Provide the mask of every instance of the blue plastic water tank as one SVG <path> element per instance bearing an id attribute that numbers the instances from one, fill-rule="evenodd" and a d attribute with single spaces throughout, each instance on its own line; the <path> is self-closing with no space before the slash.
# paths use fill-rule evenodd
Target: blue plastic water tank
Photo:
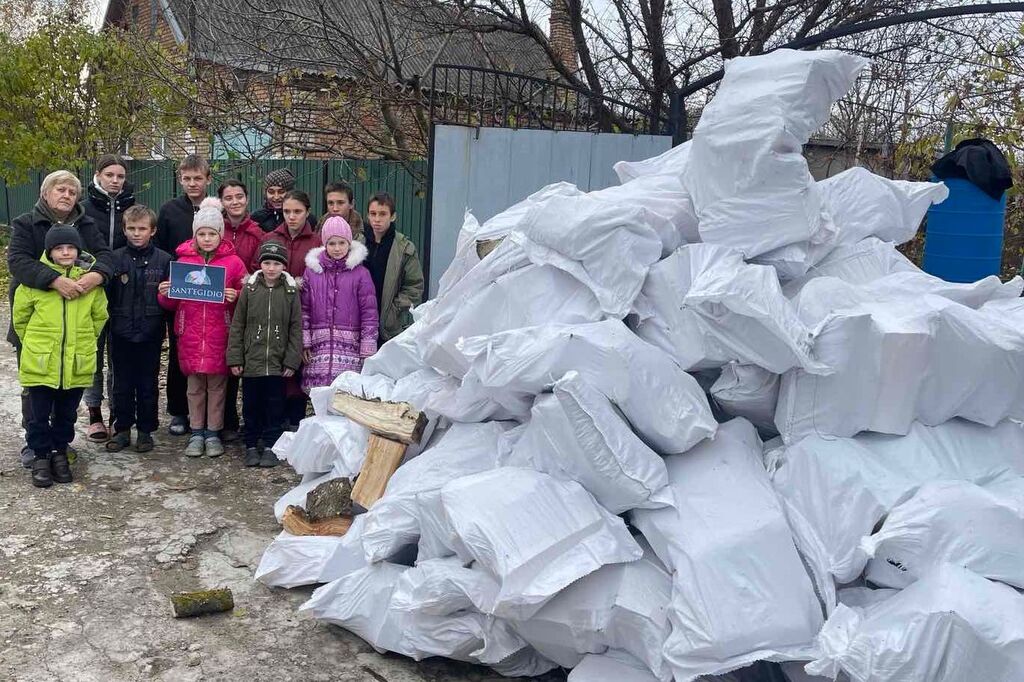
<path id="1" fill-rule="evenodd" d="M 972 282 L 1000 272 L 1004 232 L 1006 194 L 996 201 L 966 179 L 943 179 L 949 190 L 949 197 L 943 202 L 933 206 L 928 210 L 927 229 L 924 249 L 923 270 L 950 282 Z"/>

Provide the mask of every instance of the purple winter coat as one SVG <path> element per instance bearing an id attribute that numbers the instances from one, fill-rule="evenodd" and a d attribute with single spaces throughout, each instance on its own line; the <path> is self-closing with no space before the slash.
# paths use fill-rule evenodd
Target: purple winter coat
<path id="1" fill-rule="evenodd" d="M 343 260 L 331 260 L 323 247 L 310 250 L 305 259 L 306 268 L 301 289 L 303 348 L 310 351 L 311 361 L 303 366 L 302 387 L 307 393 L 313 387 L 329 385 L 337 376 L 346 371 L 361 372 L 363 360 L 377 351 L 378 317 L 375 290 L 370 273 L 362 263 L 367 256 L 367 249 L 361 242 L 352 241 L 348 256 Z"/>

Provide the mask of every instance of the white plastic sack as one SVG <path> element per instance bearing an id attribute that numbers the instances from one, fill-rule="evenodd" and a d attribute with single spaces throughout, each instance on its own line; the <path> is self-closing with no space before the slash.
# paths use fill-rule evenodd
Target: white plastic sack
<path id="1" fill-rule="evenodd" d="M 436 616 L 392 608 L 392 596 L 407 567 L 386 563 L 371 565 L 318 588 L 299 611 L 310 613 L 314 617 L 343 627 L 357 634 L 380 652 L 391 651 L 419 660 L 432 656 L 440 656 L 468 662 L 491 664 L 500 663 L 525 648 L 525 643 L 504 621 L 473 612 L 465 612 L 444 616 Z M 534 674 L 551 669 L 551 664 L 543 665 L 535 658 Z"/>
<path id="2" fill-rule="evenodd" d="M 568 682 L 659 682 L 659 678 L 655 677 L 642 663 L 624 652 L 610 650 L 602 654 L 588 654 L 584 656 L 579 664 L 571 670 L 567 678 Z"/>
<path id="3" fill-rule="evenodd" d="M 640 290 L 649 267 L 661 257 L 662 244 L 654 225 L 666 222 L 664 217 L 642 205 L 629 202 L 610 202 L 585 194 L 575 196 L 553 196 L 533 206 L 525 218 L 507 238 L 521 247 L 533 264 L 553 266 L 568 273 L 591 290 L 608 316 L 624 318 Z"/>
<path id="4" fill-rule="evenodd" d="M 915 419 L 929 425 L 941 424 L 957 416 L 991 426 L 1006 418 L 1024 418 L 1024 309 L 1013 313 L 971 309 L 940 296 L 930 295 L 864 303 L 827 317 L 815 336 L 815 356 L 835 370 L 830 376 L 812 375 L 797 368 L 783 375 L 775 423 L 787 444 L 812 433 L 849 437 L 863 431 L 904 435 Z M 803 299 L 810 289 L 825 280 L 817 280 L 800 292 Z"/>
<path id="5" fill-rule="evenodd" d="M 368 445 L 369 431 L 345 417 L 334 415 L 307 417 L 300 422 L 299 427 L 291 439 L 290 447 L 285 450 L 283 458 L 300 474 L 327 472 L 336 469 L 346 476 L 353 476 L 359 472 Z M 276 443 L 275 452 L 281 457 Z"/>
<path id="6" fill-rule="evenodd" d="M 965 569 L 946 564 L 941 566 L 898 594 L 871 607 L 859 610 L 840 605 L 828 620 L 819 636 L 820 654 L 806 669 L 811 673 L 834 677 L 842 669 L 856 682 L 903 682 L 909 680 L 927 680 L 931 682 L 965 682 L 969 681 L 1014 682 L 1024 678 L 1024 597 L 1008 586 L 989 581 Z"/>
<path id="7" fill-rule="evenodd" d="M 949 196 L 948 188 L 940 182 L 915 182 L 892 180 L 875 174 L 862 167 L 853 167 L 816 184 L 839 231 L 839 243 L 850 244 L 872 236 L 888 242 L 900 244 L 910 240 L 915 236 L 929 207 L 942 202 Z"/>
<path id="8" fill-rule="evenodd" d="M 794 298 L 808 282 L 819 277 L 834 277 L 854 285 L 864 284 L 896 272 L 921 272 L 917 267 L 897 250 L 893 244 L 873 238 L 868 238 L 855 243 L 839 245 L 819 262 L 811 266 L 807 274 L 800 278 L 793 279 L 783 284 L 783 293 L 789 298 Z"/>
<path id="9" fill-rule="evenodd" d="M 498 465 L 498 440 L 509 425 L 500 421 L 480 424 L 453 424 L 438 441 L 427 448 L 417 457 L 400 466 L 389 480 L 384 494 L 365 515 L 367 523 L 362 537 L 367 561 L 382 561 L 396 554 L 403 546 L 416 543 L 420 534 L 420 510 L 419 495 L 430 495 L 439 499 L 441 488 L 449 482 L 467 475 L 491 469 Z"/>
<path id="10" fill-rule="evenodd" d="M 730 363 L 723 368 L 720 375 L 711 387 L 709 392 L 717 405 L 727 414 L 734 417 L 743 417 L 752 423 L 763 433 L 776 434 L 774 419 L 779 394 L 780 376 L 758 366 Z"/>
<path id="11" fill-rule="evenodd" d="M 294 588 L 298 586 L 329 582 L 337 578 L 337 563 L 330 569 L 329 565 L 343 544 L 346 536 L 294 536 L 283 530 L 271 543 L 264 552 L 255 574 L 255 579 L 270 587 Z"/>
<path id="12" fill-rule="evenodd" d="M 487 614 L 492 610 L 499 588 L 498 583 L 485 571 L 464 566 L 461 560 L 455 557 L 423 561 L 404 573 L 398 582 L 391 603 L 392 608 L 413 613 L 441 616 L 446 616 L 462 611 L 476 611 Z"/>
<path id="13" fill-rule="evenodd" d="M 835 231 L 801 151 L 811 134 L 827 120 L 831 105 L 847 91 L 867 62 L 864 58 L 832 50 L 801 51 L 778 50 L 765 55 L 727 60 L 725 74 L 715 98 L 705 108 L 694 132 L 684 183 L 692 197 L 699 219 L 702 241 L 736 247 L 748 258 L 762 255 L 779 247 L 809 240 L 814 244 L 834 240 Z"/>
<path id="14" fill-rule="evenodd" d="M 615 203 L 632 203 L 640 205 L 659 216 L 664 220 L 653 220 L 649 223 L 655 230 L 662 244 L 662 257 L 670 254 L 683 243 L 699 241 L 698 222 L 690 197 L 683 187 L 681 173 L 676 175 L 644 175 L 624 185 L 613 186 L 589 193 L 592 198 Z"/>
<path id="15" fill-rule="evenodd" d="M 686 245 L 652 267 L 642 290 L 643 308 L 635 330 L 638 335 L 671 355 L 686 370 L 714 368 L 733 362 L 757 365 L 778 374 L 798 365 L 815 372 L 826 371 L 811 355 L 811 331 L 800 321 L 791 303 L 783 296 L 775 270 L 770 267 L 745 263 L 742 254 L 734 249 L 708 244 Z"/>
<path id="16" fill-rule="evenodd" d="M 786 520 L 761 461 L 761 443 L 753 426 L 741 418 L 722 424 L 715 438 L 699 445 L 688 453 L 665 458 L 677 508 L 634 511 L 632 524 L 639 529 L 668 568 L 674 571 L 673 594 L 669 615 L 673 630 L 663 650 L 677 682 L 730 671 L 760 660 L 797 660 L 809 657 L 813 640 L 822 622 L 821 610 L 810 580 L 797 553 Z"/>
<path id="17" fill-rule="evenodd" d="M 617 319 L 586 325 L 551 325 L 511 331 L 487 337 L 464 339 L 460 346 L 461 352 L 472 361 L 470 371 L 483 386 L 501 390 L 494 397 L 501 402 L 503 396 L 536 395 L 548 389 L 569 370 L 577 371 L 583 381 L 597 388 L 618 407 L 637 433 L 652 449 L 661 454 L 685 452 L 698 442 L 713 435 L 717 426 L 712 416 L 705 396 L 694 378 L 682 370 L 667 354 L 637 337 Z"/>
<path id="18" fill-rule="evenodd" d="M 671 673 L 661 652 L 670 631 L 667 613 L 672 587 L 672 578 L 648 546 L 644 546 L 644 557 L 638 561 L 604 566 L 561 591 L 529 620 L 515 624 L 516 630 L 544 656 L 564 667 L 577 666 L 586 653 L 602 653 L 609 649 L 624 651 L 634 657 L 656 678 L 666 681 L 671 680 Z"/>
<path id="19" fill-rule="evenodd" d="M 964 480 L 981 484 L 1010 474 L 1024 475 L 1024 428 L 1008 420 L 990 428 L 957 419 L 933 428 L 915 422 L 905 437 L 865 433 L 853 439 L 811 436 L 785 448 L 772 451 L 767 455 L 773 483 L 785 510 L 795 541 L 811 570 L 827 610 L 836 604 L 835 583 L 850 583 L 860 575 L 867 559 L 859 543 L 893 507 L 924 483 L 935 480 Z"/>
<path id="20" fill-rule="evenodd" d="M 641 161 L 620 161 L 614 164 L 613 168 L 622 184 L 624 185 L 639 178 L 654 176 L 670 176 L 681 180 L 688 161 L 692 139 L 668 150 L 657 156 Z"/>
<path id="21" fill-rule="evenodd" d="M 569 274 L 551 266 L 530 265 L 502 275 L 483 285 L 480 289 L 458 302 L 458 309 L 446 324 L 432 324 L 421 331 L 416 338 L 417 345 L 426 363 L 442 372 L 461 378 L 468 368 L 468 363 L 456 350 L 456 344 L 463 337 L 487 335 L 518 328 L 553 323 L 576 324 L 599 321 L 604 317 L 601 307 L 591 291 Z"/>
<path id="22" fill-rule="evenodd" d="M 518 229 L 524 219 L 534 206 L 544 202 L 552 197 L 575 197 L 585 193 L 575 185 L 564 181 L 560 181 L 546 186 L 537 191 L 484 222 L 477 233 L 477 240 L 491 240 L 503 238 L 512 231 Z"/>
<path id="23" fill-rule="evenodd" d="M 480 422 L 490 420 L 527 420 L 531 406 L 530 398 L 525 396 L 519 402 L 509 399 L 500 404 L 492 396 L 493 392 L 483 388 L 473 379 L 466 381 L 440 373 L 428 366 L 411 373 L 397 381 L 392 396 L 392 400 L 408 402 L 431 417 L 442 417 L 454 422 Z"/>
<path id="24" fill-rule="evenodd" d="M 581 380 L 579 373 L 569 372 L 553 385 L 553 393 L 538 396 L 531 413 L 530 419 L 505 465 L 535 468 L 559 479 L 579 482 L 605 508 L 616 514 L 638 507 L 657 508 L 671 503 L 671 495 L 667 490 L 668 478 L 663 460 L 634 434 L 607 397 Z"/>
<path id="25" fill-rule="evenodd" d="M 476 248 L 477 234 L 480 230 L 480 224 L 471 212 L 467 210 L 464 215 L 464 222 L 457 238 L 455 254 L 451 262 L 439 279 L 439 286 L 434 298 L 441 298 L 468 272 L 480 261 Z"/>
<path id="26" fill-rule="evenodd" d="M 982 576 L 1024 589 L 1024 477 L 982 487 L 968 481 L 943 481 L 925 484 L 913 496 L 890 511 L 880 531 L 862 540 L 861 547 L 872 560 L 868 564 L 866 577 L 872 583 L 887 587 L 904 588 L 940 564 L 947 563 L 965 567 Z"/>
<path id="27" fill-rule="evenodd" d="M 506 467 L 464 477 L 445 485 L 440 492 L 446 522 L 457 542 L 456 550 L 463 561 L 474 560 L 498 580 L 501 586 L 495 602 L 494 615 L 518 620 L 528 619 L 559 591 L 604 565 L 639 559 L 642 553 L 621 520 L 605 510 L 577 483 L 557 480 L 545 474 L 527 469 Z"/>
<path id="28" fill-rule="evenodd" d="M 972 283 L 952 283 L 918 270 L 891 273 L 862 284 L 854 284 L 830 277 L 819 277 L 808 283 L 794 299 L 799 318 L 810 327 L 816 327 L 831 314 L 855 309 L 864 304 L 890 302 L 894 305 L 899 305 L 906 300 L 932 295 L 976 309 L 996 300 L 1017 300 L 1024 288 L 1024 280 L 1017 276 L 1005 283 L 993 275 Z"/>
<path id="29" fill-rule="evenodd" d="M 423 330 L 425 323 L 421 320 L 417 320 L 400 334 L 384 343 L 374 355 L 364 360 L 362 372 L 367 375 L 381 375 L 386 376 L 396 381 L 426 366 L 415 340 Z M 311 398 L 313 393 L 316 389 L 311 389 Z"/>

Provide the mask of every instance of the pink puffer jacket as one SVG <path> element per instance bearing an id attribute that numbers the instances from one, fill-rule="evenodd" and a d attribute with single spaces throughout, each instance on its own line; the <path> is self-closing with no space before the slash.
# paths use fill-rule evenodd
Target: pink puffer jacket
<path id="1" fill-rule="evenodd" d="M 204 374 L 228 375 L 226 356 L 228 337 L 234 304 L 187 301 L 172 299 L 159 295 L 159 302 L 166 309 L 175 311 L 175 333 L 178 338 L 177 347 L 180 367 L 184 375 Z M 222 241 L 210 261 L 206 263 L 202 255 L 197 250 L 193 239 L 181 244 L 176 250 L 178 262 L 226 267 L 225 288 L 240 290 L 246 274 L 246 268 L 230 242 Z"/>

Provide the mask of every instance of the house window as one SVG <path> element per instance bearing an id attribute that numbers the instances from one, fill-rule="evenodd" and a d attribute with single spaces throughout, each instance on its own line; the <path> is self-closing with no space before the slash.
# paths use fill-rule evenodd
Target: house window
<path id="1" fill-rule="evenodd" d="M 266 156 L 265 152 L 271 145 L 271 139 L 270 135 L 260 130 L 249 127 L 236 126 L 214 134 L 212 157 L 216 159 L 247 158 L 253 159 Z"/>

